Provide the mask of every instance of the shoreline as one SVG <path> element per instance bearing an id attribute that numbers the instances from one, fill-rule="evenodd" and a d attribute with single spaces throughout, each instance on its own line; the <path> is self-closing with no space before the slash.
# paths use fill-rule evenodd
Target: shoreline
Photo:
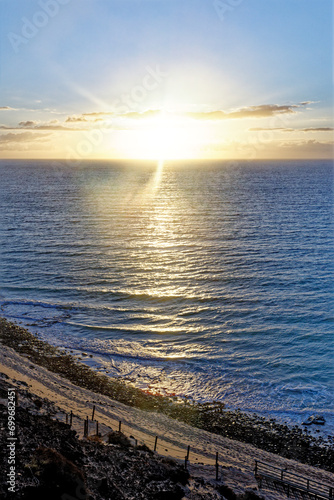
<path id="1" fill-rule="evenodd" d="M 130 411 L 143 411 L 152 417 L 159 415 L 164 418 L 172 418 L 175 423 L 183 423 L 203 432 L 209 432 L 224 439 L 231 439 L 238 443 L 244 443 L 288 459 L 292 459 L 334 472 L 334 456 L 333 437 L 327 441 L 320 437 L 316 438 L 296 426 L 290 428 L 277 422 L 273 419 L 267 419 L 236 411 L 227 410 L 222 403 L 203 404 L 175 403 L 171 398 L 150 395 L 118 379 L 114 379 L 96 372 L 88 366 L 78 362 L 74 357 L 66 353 L 60 348 L 52 346 L 20 326 L 0 318 L 0 342 L 10 348 L 14 349 L 18 355 L 28 358 L 27 363 L 32 363 L 44 368 L 83 389 L 97 393 L 127 406 Z"/>
<path id="2" fill-rule="evenodd" d="M 246 394 L 240 391 L 240 387 L 235 387 L 230 383 L 233 379 L 233 371 L 227 381 L 227 385 L 235 389 L 236 398 L 231 390 L 224 395 L 207 393 L 205 387 L 196 386 L 196 390 L 189 392 L 188 374 L 195 375 L 191 370 L 181 368 L 178 379 L 173 373 L 174 385 L 170 385 L 168 375 L 159 376 L 159 383 L 155 383 L 154 376 L 146 377 L 146 362 L 150 368 L 150 360 L 141 357 L 137 358 L 130 353 L 128 357 L 117 352 L 101 351 L 89 339 L 87 344 L 85 337 L 79 338 L 73 337 L 67 338 L 58 331 L 55 337 L 49 328 L 39 330 L 36 322 L 33 326 L 24 320 L 18 324 L 27 329 L 34 327 L 33 331 L 42 339 L 56 347 L 66 346 L 66 351 L 79 361 L 94 370 L 111 379 L 117 379 L 148 394 L 169 398 L 175 402 L 182 402 L 186 401 L 190 404 L 207 405 L 217 402 L 222 404 L 226 410 L 239 411 L 250 416 L 255 415 L 269 420 L 274 419 L 277 423 L 284 424 L 290 428 L 296 425 L 307 430 L 315 437 L 320 436 L 326 440 L 328 436 L 334 437 L 334 408 L 327 404 L 317 405 L 310 401 L 301 407 L 296 406 L 295 401 L 288 405 L 283 403 L 276 405 L 277 400 L 262 387 L 261 398 L 255 388 L 255 399 L 253 392 Z M 311 415 L 322 415 L 325 419 L 325 425 L 314 425 L 304 426 L 303 424 Z M 129 362 L 134 362 L 134 367 L 129 367 L 128 371 L 123 372 L 118 366 L 118 361 L 121 365 L 123 356 Z M 185 385 L 176 383 L 180 378 L 184 377 Z M 153 363 L 162 361 L 158 358 L 152 358 Z M 217 387 L 224 389 L 220 382 Z M 10 321 L 16 321 L 11 318 L 6 318 Z M 210 392 L 214 392 L 212 386 Z"/>

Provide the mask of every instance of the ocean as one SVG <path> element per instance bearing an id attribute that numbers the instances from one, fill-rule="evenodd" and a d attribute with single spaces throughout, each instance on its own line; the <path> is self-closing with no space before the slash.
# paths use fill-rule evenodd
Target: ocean
<path id="1" fill-rule="evenodd" d="M 311 414 L 320 413 L 326 417 L 325 433 L 334 431 L 334 388 L 333 291 L 332 286 L 333 256 L 332 226 L 333 206 L 333 171 L 331 161 L 219 161 L 167 162 L 86 161 L 75 166 L 60 161 L 0 160 L 0 221 L 1 259 L 0 266 L 0 315 L 29 327 L 51 343 L 71 350 L 96 370 L 124 379 L 148 392 L 177 396 L 195 401 L 223 401 L 227 406 L 297 424 Z"/>

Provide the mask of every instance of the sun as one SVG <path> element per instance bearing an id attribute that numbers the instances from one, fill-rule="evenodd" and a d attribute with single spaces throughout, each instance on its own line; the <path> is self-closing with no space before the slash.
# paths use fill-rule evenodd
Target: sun
<path id="1" fill-rule="evenodd" d="M 127 138 L 126 143 L 120 144 L 122 152 L 125 156 L 140 159 L 159 160 L 195 159 L 199 156 L 203 142 L 203 127 L 192 120 L 186 118 L 170 117 L 161 116 L 161 117 L 143 120 L 139 120 Z"/>

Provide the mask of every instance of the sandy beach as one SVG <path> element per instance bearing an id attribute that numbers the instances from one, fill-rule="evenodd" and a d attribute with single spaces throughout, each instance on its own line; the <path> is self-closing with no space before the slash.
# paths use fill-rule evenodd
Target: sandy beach
<path id="1" fill-rule="evenodd" d="M 72 410 L 73 414 L 73 427 L 81 438 L 83 434 L 83 422 L 87 416 L 91 417 L 94 405 L 95 409 L 94 420 L 99 422 L 101 433 L 107 433 L 109 429 L 118 430 L 120 421 L 124 434 L 137 440 L 137 444 L 145 444 L 153 450 L 156 435 L 158 436 L 157 450 L 159 454 L 183 461 L 189 445 L 190 453 L 189 457 L 191 474 L 214 478 L 215 474 L 214 466 L 216 454 L 218 451 L 223 481 L 236 492 L 242 492 L 249 488 L 256 488 L 257 484 L 254 475 L 255 460 L 263 461 L 329 485 L 334 484 L 334 475 L 330 472 L 261 450 L 247 443 L 243 443 L 196 428 L 162 414 L 128 406 L 109 397 L 75 385 L 65 378 L 36 364 L 32 360 L 20 355 L 12 348 L 2 345 L 0 359 L 0 371 L 6 379 L 8 383 L 18 390 L 19 398 L 19 405 L 25 405 L 25 394 L 29 394 L 47 400 L 53 404 L 55 409 L 55 418 L 63 422 Z M 261 489 L 261 494 L 268 498 L 277 497 L 277 493 Z M 90 422 L 90 432 L 94 433 L 96 422 Z"/>

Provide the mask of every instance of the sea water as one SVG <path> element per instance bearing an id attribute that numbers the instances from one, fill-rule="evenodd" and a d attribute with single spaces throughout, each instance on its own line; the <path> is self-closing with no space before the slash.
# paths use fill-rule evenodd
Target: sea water
<path id="1" fill-rule="evenodd" d="M 322 413 L 327 420 L 326 433 L 334 429 L 333 360 L 332 229 L 333 190 L 332 163 L 327 161 L 195 162 L 143 162 L 87 161 L 73 166 L 65 162 L 1 160 L 0 165 L 1 315 L 25 325 L 52 343 L 71 349 L 98 370 L 123 379 L 149 392 L 191 398 L 196 401 L 223 401 L 230 407 L 272 416 L 285 421 L 299 423 L 311 413 Z"/>

